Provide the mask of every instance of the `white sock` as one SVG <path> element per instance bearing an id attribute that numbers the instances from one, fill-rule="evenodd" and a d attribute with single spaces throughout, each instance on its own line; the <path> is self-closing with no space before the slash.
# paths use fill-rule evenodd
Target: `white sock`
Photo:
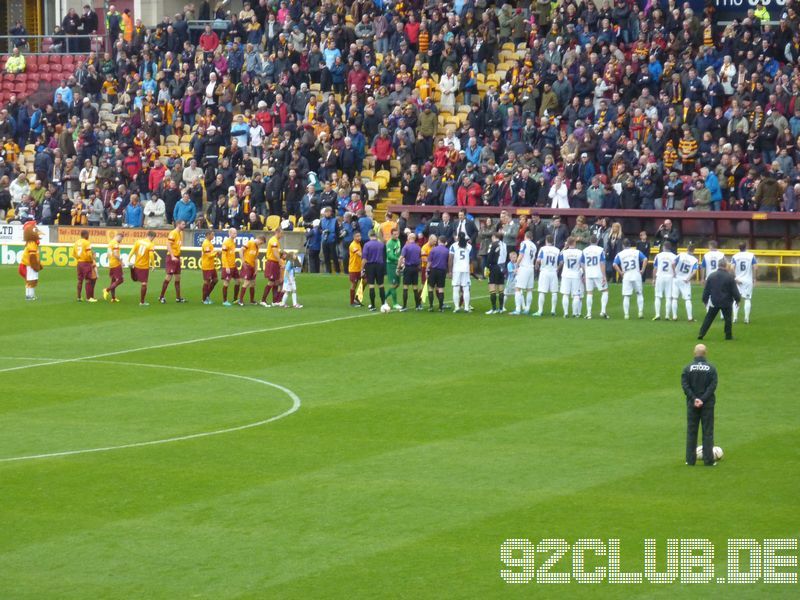
<path id="1" fill-rule="evenodd" d="M 678 302 L 677 298 L 673 298 L 671 302 L 672 313 L 672 317 L 673 319 L 677 319 L 677 310 Z"/>
<path id="2" fill-rule="evenodd" d="M 296 292 L 292 292 L 291 297 L 292 295 L 292 299 L 293 305 L 297 305 L 298 303 L 297 296 Z"/>
<path id="3" fill-rule="evenodd" d="M 685 305 L 688 319 L 691 320 L 693 319 L 693 308 L 692 301 L 687 299 L 685 302 Z"/>
<path id="4" fill-rule="evenodd" d="M 573 316 L 580 316 L 582 308 L 582 302 L 580 296 L 574 296 L 573 299 L 572 304 Z"/>
<path id="5" fill-rule="evenodd" d="M 623 306 L 624 316 L 627 317 L 629 316 L 630 304 L 630 296 L 624 296 L 623 299 Z"/>
<path id="6" fill-rule="evenodd" d="M 592 311 L 593 301 L 593 294 L 588 294 L 586 299 L 587 315 L 588 316 L 590 316 Z"/>
<path id="7" fill-rule="evenodd" d="M 566 295 L 562 295 L 562 304 L 563 314 L 566 316 L 570 315 L 569 314 L 569 297 Z"/>
<path id="8" fill-rule="evenodd" d="M 655 317 L 658 318 L 660 317 L 661 299 L 660 297 L 656 297 L 654 305 L 655 309 Z"/>
<path id="9" fill-rule="evenodd" d="M 644 298 L 643 294 L 639 293 L 641 294 L 637 294 L 637 302 L 638 310 L 640 315 L 643 314 L 644 310 Z"/>
<path id="10" fill-rule="evenodd" d="M 551 310 L 552 314 L 556 314 L 557 300 L 558 293 L 552 293 L 551 296 Z"/>
<path id="11" fill-rule="evenodd" d="M 514 296 L 515 300 L 515 311 L 518 312 L 522 312 L 523 307 L 522 306 L 523 299 L 522 292 L 520 291 L 516 291 Z"/>
<path id="12" fill-rule="evenodd" d="M 738 303 L 734 302 L 732 308 L 732 319 L 735 323 L 738 319 L 738 315 L 739 307 Z"/>
<path id="13" fill-rule="evenodd" d="M 528 290 L 525 294 L 525 312 L 530 312 L 532 304 L 532 291 Z"/>
<path id="14" fill-rule="evenodd" d="M 543 293 L 539 293 L 538 304 L 538 312 L 541 313 L 543 312 L 545 301 L 545 294 Z"/>
<path id="15" fill-rule="evenodd" d="M 26 286 L 25 291 L 26 298 L 31 298 L 34 296 L 33 292 L 33 288 L 29 288 L 27 287 Z"/>
<path id="16" fill-rule="evenodd" d="M 749 299 L 745 299 L 744 302 L 744 317 L 745 321 L 749 321 L 750 317 L 751 309 L 751 300 Z"/>
<path id="17" fill-rule="evenodd" d="M 608 291 L 603 291 L 601 295 L 601 311 L 602 315 L 607 313 L 607 308 L 608 300 L 609 296 Z"/>
<path id="18" fill-rule="evenodd" d="M 470 289 L 471 288 L 467 287 L 462 288 L 462 289 L 464 308 L 465 310 L 469 310 L 470 306 Z"/>

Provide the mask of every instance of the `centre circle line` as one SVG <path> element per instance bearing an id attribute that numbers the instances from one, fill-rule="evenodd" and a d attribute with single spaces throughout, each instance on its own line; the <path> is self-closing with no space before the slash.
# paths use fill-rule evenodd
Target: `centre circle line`
<path id="1" fill-rule="evenodd" d="M 0 463 L 5 463 L 104 452 L 165 444 L 208 437 L 241 431 L 265 425 L 279 420 L 297 412 L 301 406 L 301 400 L 295 392 L 284 386 L 263 379 L 242 375 L 188 367 L 116 361 L 108 361 L 87 359 L 71 361 L 99 364 L 129 366 L 145 368 L 153 368 L 196 373 L 214 376 L 226 377 L 255 383 L 276 389 L 287 395 L 292 402 L 291 407 L 280 414 L 254 422 L 216 430 L 160 439 L 117 445 L 12 457 L 0 458 Z M 10 360 L 51 360 L 44 358 L 19 357 L 4 357 Z M 33 364 L 20 366 L 17 370 L 40 365 Z"/>

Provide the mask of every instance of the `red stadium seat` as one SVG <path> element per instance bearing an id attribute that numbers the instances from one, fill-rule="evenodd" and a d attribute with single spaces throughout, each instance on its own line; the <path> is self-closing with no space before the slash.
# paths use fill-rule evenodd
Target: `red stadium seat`
<path id="1" fill-rule="evenodd" d="M 50 65 L 46 63 L 41 63 L 43 64 L 39 64 L 39 71 L 45 73 L 49 73 L 50 69 Z"/>
<path id="2" fill-rule="evenodd" d="M 18 95 L 23 94 L 26 92 L 26 87 L 24 83 L 15 83 L 13 88 L 12 91 L 16 94 Z"/>
<path id="3" fill-rule="evenodd" d="M 30 62 L 26 64 L 26 72 L 31 74 L 35 74 L 38 73 L 39 67 L 38 63 L 32 62 Z"/>
<path id="4" fill-rule="evenodd" d="M 27 90 L 31 91 L 35 91 L 39 86 L 39 81 L 37 80 L 27 80 L 25 84 Z"/>
<path id="5" fill-rule="evenodd" d="M 4 80 L 0 86 L 1 89 L 5 91 L 12 91 L 15 84 L 14 83 L 10 81 Z"/>
<path id="6" fill-rule="evenodd" d="M 62 65 L 59 63 L 49 64 L 50 70 L 51 72 L 58 73 L 62 71 Z"/>

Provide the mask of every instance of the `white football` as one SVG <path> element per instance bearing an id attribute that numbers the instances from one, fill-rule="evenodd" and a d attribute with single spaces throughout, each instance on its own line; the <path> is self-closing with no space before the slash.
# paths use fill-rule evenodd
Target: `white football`
<path id="1" fill-rule="evenodd" d="M 387 304 L 385 303 L 380 307 L 380 311 L 383 313 L 388 313 L 391 311 L 391 307 Z"/>
<path id="2" fill-rule="evenodd" d="M 722 448 L 718 446 L 714 446 L 713 451 L 714 460 L 718 461 L 722 459 L 724 455 Z M 696 448 L 696 455 L 698 459 L 702 459 L 703 448 L 702 444 Z"/>

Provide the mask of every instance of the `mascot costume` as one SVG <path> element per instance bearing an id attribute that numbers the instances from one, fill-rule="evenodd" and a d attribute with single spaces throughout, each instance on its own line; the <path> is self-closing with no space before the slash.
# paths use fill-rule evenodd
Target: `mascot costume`
<path id="1" fill-rule="evenodd" d="M 25 242 L 25 246 L 19 269 L 20 274 L 26 282 L 26 300 L 37 300 L 35 290 L 38 284 L 39 272 L 43 269 L 40 258 L 40 245 L 41 233 L 36 226 L 36 221 L 28 221 L 23 228 L 23 238 Z"/>

